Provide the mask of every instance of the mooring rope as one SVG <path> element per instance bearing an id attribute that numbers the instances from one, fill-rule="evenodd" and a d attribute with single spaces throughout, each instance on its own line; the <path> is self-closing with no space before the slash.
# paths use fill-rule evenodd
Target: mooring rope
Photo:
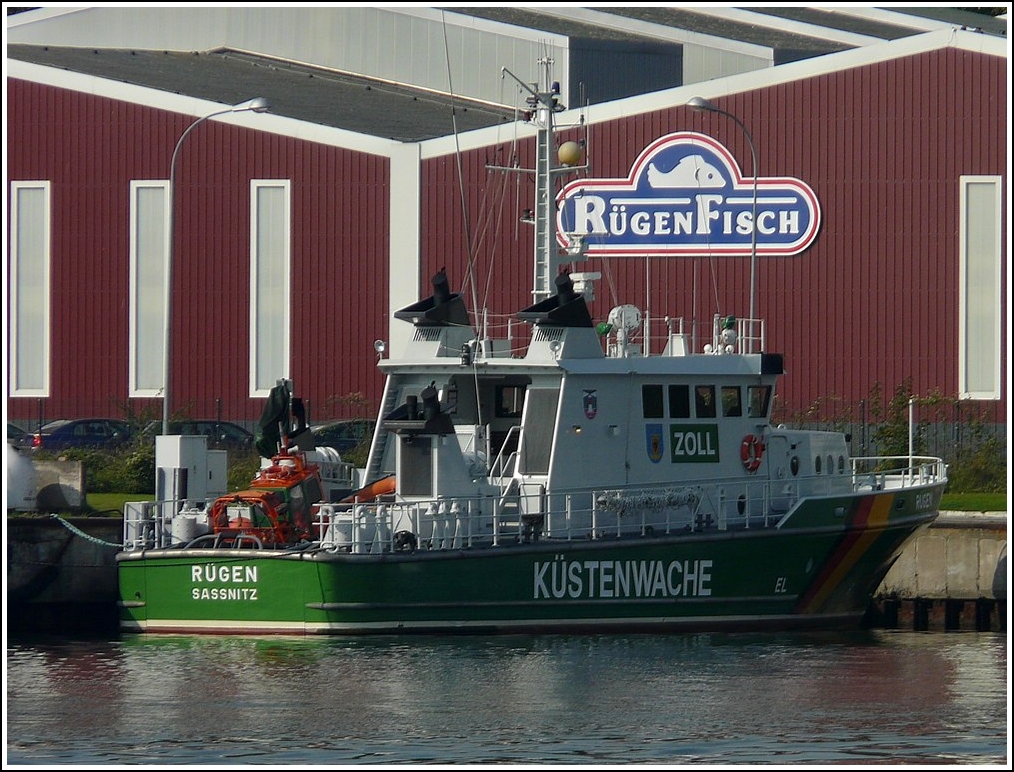
<path id="1" fill-rule="evenodd" d="M 59 515 L 54 513 L 49 516 L 52 517 L 73 533 L 93 543 L 103 546 L 113 547 L 118 549 L 123 547 L 121 543 L 114 543 L 103 540 L 86 533 L 67 521 Z"/>

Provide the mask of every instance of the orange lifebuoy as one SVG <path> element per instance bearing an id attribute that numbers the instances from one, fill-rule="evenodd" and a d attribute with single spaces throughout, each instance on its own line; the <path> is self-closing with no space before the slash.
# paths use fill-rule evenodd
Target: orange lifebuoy
<path id="1" fill-rule="evenodd" d="M 751 473 L 755 472 L 760 466 L 764 450 L 764 445 L 761 438 L 753 434 L 749 434 L 744 437 L 741 446 L 741 459 L 746 470 Z"/>

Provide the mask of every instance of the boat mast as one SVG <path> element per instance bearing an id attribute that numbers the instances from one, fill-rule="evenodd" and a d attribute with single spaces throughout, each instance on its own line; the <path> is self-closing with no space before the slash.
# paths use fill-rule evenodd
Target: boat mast
<path id="1" fill-rule="evenodd" d="M 512 77 L 529 95 L 525 101 L 531 109 L 530 120 L 537 130 L 535 181 L 536 180 L 533 295 L 536 303 L 552 295 L 555 279 L 560 267 L 567 260 L 559 258 L 555 235 L 555 218 L 554 181 L 558 176 L 575 171 L 570 167 L 553 168 L 554 136 L 553 114 L 567 108 L 559 102 L 560 88 L 559 82 L 549 83 L 550 70 L 554 60 L 548 56 L 538 60 L 543 72 L 537 90 L 522 81 L 505 67 L 501 70 Z"/>

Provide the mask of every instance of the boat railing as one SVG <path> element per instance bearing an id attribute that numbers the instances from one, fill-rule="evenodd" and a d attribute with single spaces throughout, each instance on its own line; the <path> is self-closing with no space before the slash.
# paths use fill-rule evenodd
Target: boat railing
<path id="1" fill-rule="evenodd" d="M 857 457 L 851 459 L 854 490 L 866 489 L 881 490 L 903 488 L 946 481 L 947 477 L 947 468 L 942 459 L 934 457 L 904 455 L 896 456 Z"/>
<path id="2" fill-rule="evenodd" d="M 654 496 L 645 490 L 635 496 L 611 490 L 575 490 L 560 494 L 549 494 L 541 484 L 517 485 L 512 488 L 513 496 L 468 497 L 420 502 L 374 502 L 352 505 L 321 505 L 316 524 L 322 549 L 360 554 L 424 550 L 452 550 L 536 542 L 544 539 L 593 540 L 671 533 L 687 533 L 705 529 L 734 526 L 735 515 L 715 516 L 719 510 L 737 507 L 736 499 L 719 491 L 706 496 L 687 490 L 659 489 Z M 740 516 L 740 528 L 771 526 L 775 519 Z M 754 483 L 749 505 L 758 512 L 765 496 L 763 483 Z"/>
<path id="3" fill-rule="evenodd" d="M 515 480 L 499 494 L 421 501 L 392 500 L 354 505 L 322 505 L 317 524 L 321 548 L 360 554 L 382 551 L 467 549 L 480 546 L 493 547 L 550 540 L 596 540 L 692 533 L 711 530 L 745 530 L 777 527 L 803 498 L 840 495 L 860 491 L 937 484 L 945 479 L 945 467 L 939 459 L 923 457 L 857 459 L 852 471 L 781 479 L 735 477 L 686 486 L 661 485 L 634 491 L 619 489 L 575 489 L 564 492 L 547 491 L 542 483 Z"/>
<path id="4" fill-rule="evenodd" d="M 694 353 L 695 347 L 696 333 L 695 329 L 688 330 L 684 317 L 654 317 L 646 315 L 644 330 L 646 341 L 643 348 L 645 355 L 658 354 L 665 356 L 683 356 Z"/>
<path id="5" fill-rule="evenodd" d="M 705 353 L 724 354 L 733 353 L 738 354 L 759 353 L 765 350 L 765 340 L 766 336 L 765 321 L 761 319 L 745 318 L 730 316 L 725 317 L 715 314 L 713 318 L 712 331 L 712 341 L 710 345 L 705 347 Z"/>
<path id="6" fill-rule="evenodd" d="M 682 317 L 646 317 L 643 332 L 647 339 L 643 346 L 645 354 L 659 353 L 663 356 L 681 356 L 696 353 L 725 354 L 729 353 L 744 354 L 765 351 L 766 325 L 765 320 L 730 316 L 723 317 L 717 314 L 713 317 L 710 338 L 699 342 L 698 326 L 695 321 L 688 322 Z"/>
<path id="7" fill-rule="evenodd" d="M 207 520 L 204 504 L 183 500 L 162 500 L 158 501 L 128 502 L 124 505 L 123 528 L 123 548 L 127 551 L 167 548 L 187 543 L 207 532 L 204 526 Z"/>
<path id="8" fill-rule="evenodd" d="M 322 549 L 362 554 L 411 550 L 439 550 L 495 547 L 546 540 L 596 540 L 692 533 L 711 530 L 745 530 L 777 527 L 800 501 L 809 497 L 938 485 L 946 480 L 946 466 L 940 458 L 916 456 L 854 458 L 850 470 L 782 479 L 732 477 L 695 485 L 661 485 L 633 490 L 615 488 L 578 488 L 560 492 L 547 490 L 543 482 L 511 478 L 500 490 L 479 496 L 407 501 L 392 495 L 370 502 L 351 504 L 319 504 L 312 541 Z M 187 547 L 217 547 L 208 532 L 207 513 L 201 502 L 149 501 L 127 503 L 124 508 L 123 547 L 128 551 Z M 234 542 L 232 547 L 258 545 Z"/>

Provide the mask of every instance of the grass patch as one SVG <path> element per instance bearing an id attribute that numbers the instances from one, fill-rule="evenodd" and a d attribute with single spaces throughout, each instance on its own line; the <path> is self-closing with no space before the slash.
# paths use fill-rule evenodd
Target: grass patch
<path id="1" fill-rule="evenodd" d="M 1007 512 L 1007 502 L 1006 493 L 945 493 L 942 497 L 940 508 L 947 511 L 998 512 Z"/>
<path id="2" fill-rule="evenodd" d="M 112 516 L 122 516 L 125 502 L 150 501 L 154 499 L 153 493 L 87 493 L 84 513 L 93 516 L 103 515 Z"/>

